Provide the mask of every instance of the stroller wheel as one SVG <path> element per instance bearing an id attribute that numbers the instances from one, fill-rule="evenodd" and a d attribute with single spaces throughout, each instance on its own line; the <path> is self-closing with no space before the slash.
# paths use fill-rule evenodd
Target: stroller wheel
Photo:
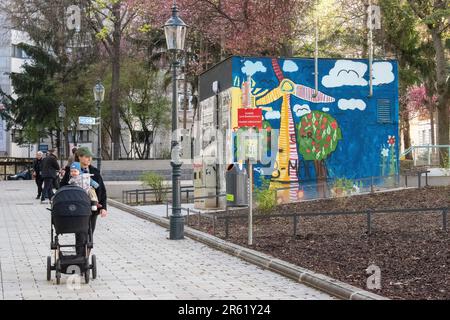
<path id="1" fill-rule="evenodd" d="M 95 279 L 96 279 L 97 275 L 97 269 L 96 256 L 94 255 L 92 255 L 92 278 Z"/>
<path id="2" fill-rule="evenodd" d="M 56 282 L 59 286 L 60 283 L 61 277 L 61 265 L 59 259 L 56 263 L 55 267 L 56 271 Z"/>
<path id="3" fill-rule="evenodd" d="M 49 255 L 47 258 L 47 281 L 50 281 L 51 279 L 51 258 Z"/>
<path id="4" fill-rule="evenodd" d="M 90 279 L 90 274 L 89 269 L 87 269 L 84 274 L 85 279 L 85 283 L 88 284 Z"/>

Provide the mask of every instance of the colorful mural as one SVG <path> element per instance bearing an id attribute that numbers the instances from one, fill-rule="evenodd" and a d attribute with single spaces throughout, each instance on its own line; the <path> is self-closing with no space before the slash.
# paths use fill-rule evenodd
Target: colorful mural
<path id="1" fill-rule="evenodd" d="M 230 124 L 233 131 L 234 151 L 240 132 L 246 129 L 237 128 L 237 114 L 239 108 L 259 108 L 263 110 L 264 123 L 263 130 L 271 133 L 267 137 L 269 148 L 268 153 L 272 160 L 269 166 L 261 164 L 256 166 L 256 181 L 260 175 L 269 178 L 271 188 L 287 188 L 286 192 L 279 193 L 280 201 L 296 200 L 303 195 L 301 184 L 313 181 L 323 181 L 329 178 L 339 179 L 344 178 L 351 179 L 365 177 L 395 175 L 398 170 L 398 88 L 397 65 L 396 61 L 375 61 L 373 65 L 374 96 L 369 97 L 368 61 L 364 60 L 351 60 L 319 59 L 319 87 L 317 93 L 314 88 L 314 60 L 298 58 L 287 59 L 243 57 L 232 57 L 231 119 Z"/>

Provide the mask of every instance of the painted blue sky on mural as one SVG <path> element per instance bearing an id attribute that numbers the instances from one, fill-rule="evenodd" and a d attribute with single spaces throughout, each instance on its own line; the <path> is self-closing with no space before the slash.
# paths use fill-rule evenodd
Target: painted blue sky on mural
<path id="1" fill-rule="evenodd" d="M 374 61 L 373 68 L 373 96 L 369 98 L 369 73 L 367 60 L 319 59 L 319 91 L 325 95 L 334 98 L 334 102 L 315 103 L 291 94 L 290 100 L 291 110 L 295 124 L 297 128 L 301 118 L 315 111 L 325 112 L 333 117 L 339 125 L 342 135 L 335 151 L 330 154 L 326 159 L 327 176 L 331 178 L 356 178 L 374 176 L 378 176 L 389 173 L 389 164 L 386 155 L 395 157 L 395 170 L 398 170 L 398 69 L 397 62 L 393 60 L 385 61 Z M 254 88 L 272 90 L 278 87 L 280 82 L 274 69 L 271 58 L 258 58 L 234 57 L 232 74 L 234 85 L 241 87 L 242 83 L 251 77 Z M 277 59 L 284 78 L 291 80 L 294 84 L 314 89 L 314 60 L 305 58 Z M 282 100 L 271 103 L 272 110 L 263 112 L 264 117 L 273 129 L 280 129 L 280 115 Z M 304 172 L 300 171 L 300 180 L 305 180 Z M 299 152 L 299 160 L 302 161 L 302 156 Z M 311 91 L 305 90 L 307 95 Z"/>

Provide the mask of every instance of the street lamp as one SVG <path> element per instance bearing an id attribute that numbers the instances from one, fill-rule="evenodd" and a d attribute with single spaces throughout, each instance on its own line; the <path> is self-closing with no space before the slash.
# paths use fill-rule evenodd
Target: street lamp
<path id="1" fill-rule="evenodd" d="M 172 15 L 167 21 L 164 26 L 164 30 L 166 38 L 168 52 L 172 53 L 173 58 L 172 63 L 172 69 L 173 73 L 172 82 L 173 87 L 172 104 L 172 135 L 171 150 L 172 158 L 171 162 L 172 170 L 172 213 L 170 217 L 170 234 L 169 238 L 172 240 L 179 240 L 184 238 L 184 219 L 181 213 L 181 200 L 180 179 L 182 163 L 179 158 L 180 150 L 179 143 L 176 136 L 177 130 L 178 115 L 177 102 L 177 67 L 179 66 L 179 62 L 177 59 L 177 54 L 183 52 L 186 38 L 187 25 L 179 18 L 178 13 L 179 11 L 175 0 L 174 1 L 172 11 Z"/>
<path id="2" fill-rule="evenodd" d="M 66 114 L 66 110 L 65 106 L 63 102 L 61 102 L 58 109 L 58 115 L 60 122 L 60 149 L 59 153 L 60 159 L 60 166 L 62 169 L 63 165 L 63 161 L 64 145 L 65 145 L 64 140 L 64 121 Z"/>
<path id="3" fill-rule="evenodd" d="M 96 104 L 97 110 L 98 124 L 97 122 L 98 129 L 97 134 L 98 132 L 97 156 L 97 168 L 100 172 L 101 170 L 101 157 L 102 159 L 101 150 L 101 110 L 100 105 L 104 100 L 105 93 L 105 89 L 100 80 L 97 80 L 97 82 L 93 89 L 94 97 Z"/>

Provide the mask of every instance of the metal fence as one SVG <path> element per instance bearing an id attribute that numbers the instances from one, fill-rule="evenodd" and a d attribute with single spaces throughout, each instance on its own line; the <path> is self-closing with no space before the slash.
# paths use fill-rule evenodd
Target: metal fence
<path id="1" fill-rule="evenodd" d="M 144 189 L 126 190 L 122 191 L 122 203 L 130 205 L 139 205 L 154 204 L 157 195 L 160 194 L 163 196 L 163 201 L 166 199 L 167 195 L 172 193 L 172 187 L 165 187 L 160 190 L 154 189 Z M 194 188 L 191 184 L 190 186 L 181 186 L 181 194 L 183 199 L 183 194 L 185 195 L 184 200 L 187 201 L 191 201 L 193 197 L 190 196 L 194 194 Z"/>
<path id="2" fill-rule="evenodd" d="M 401 213 L 405 214 L 414 213 L 427 213 L 440 212 L 442 215 L 442 221 L 441 226 L 443 231 L 448 232 L 448 217 L 449 207 L 436 207 L 434 208 L 416 208 L 394 209 L 365 210 L 363 211 L 347 211 L 325 212 L 310 212 L 278 214 L 261 214 L 253 215 L 253 220 L 266 220 L 275 218 L 290 219 L 292 220 L 292 236 L 294 237 L 298 235 L 301 228 L 301 218 L 312 217 L 338 216 L 349 215 L 366 215 L 366 231 L 368 235 L 372 235 L 372 217 L 377 214 Z M 229 233 L 231 222 L 238 220 L 247 220 L 248 225 L 248 214 L 224 214 L 209 214 L 201 213 L 195 218 L 197 219 L 196 224 L 199 229 L 201 225 L 200 218 L 208 218 L 212 226 L 212 231 L 213 235 L 216 235 L 218 221 L 222 222 L 224 229 L 224 237 L 225 239 L 229 238 Z M 189 220 L 186 221 L 189 225 Z"/>
<path id="3" fill-rule="evenodd" d="M 291 186 L 276 188 L 274 194 L 278 204 L 283 204 L 308 200 L 313 200 L 333 198 L 361 194 L 373 193 L 377 191 L 385 191 L 398 188 L 402 186 L 402 182 L 400 180 L 400 175 L 394 175 L 390 176 L 383 176 L 369 177 L 350 179 L 337 179 L 331 178 L 314 182 L 303 182 L 298 186 Z M 289 196 L 282 196 L 283 192 L 287 195 L 289 192 Z M 258 198 L 254 197 L 252 198 L 256 200 Z M 293 193 L 290 191 L 296 191 Z"/>
<path id="4" fill-rule="evenodd" d="M 417 146 L 412 146 L 404 151 L 400 156 L 400 158 L 404 158 L 410 153 L 413 159 L 414 166 L 426 166 L 430 167 L 433 166 L 440 167 L 442 162 L 446 161 L 448 169 L 450 166 L 450 157 L 447 156 L 447 159 L 440 159 L 440 150 L 446 150 L 450 155 L 450 145 L 421 145 Z"/>

